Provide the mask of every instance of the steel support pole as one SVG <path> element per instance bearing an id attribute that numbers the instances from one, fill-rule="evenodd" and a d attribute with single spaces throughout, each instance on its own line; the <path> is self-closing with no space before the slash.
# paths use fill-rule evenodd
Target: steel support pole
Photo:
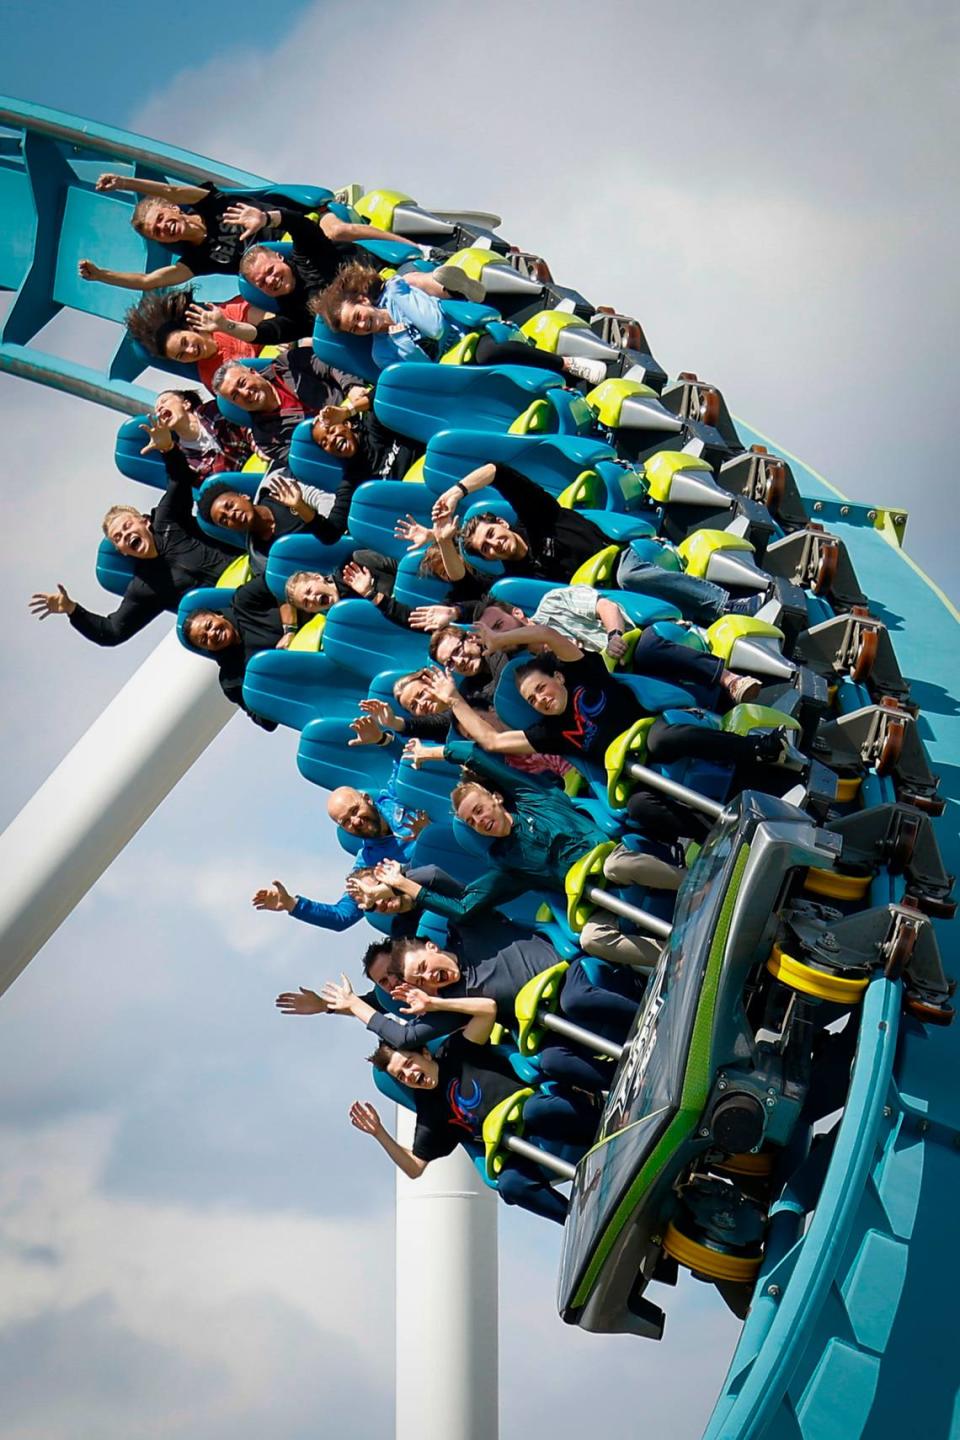
<path id="1" fill-rule="evenodd" d="M 516 1136 L 510 1135 L 503 1138 L 503 1144 L 506 1149 L 551 1171 L 564 1180 L 573 1180 L 576 1173 L 576 1167 L 568 1162 Z"/>
<path id="2" fill-rule="evenodd" d="M 236 711 L 220 693 L 215 665 L 188 653 L 171 632 L 155 649 L 0 836 L 0 995 L 7 989 Z"/>
<path id="3" fill-rule="evenodd" d="M 612 894 L 599 885 L 588 883 L 582 889 L 582 899 L 619 916 L 630 920 L 640 929 L 659 939 L 667 940 L 672 932 L 672 926 L 667 922 Z"/>
<path id="4" fill-rule="evenodd" d="M 396 1308 L 396 1440 L 498 1440 L 498 1300 L 497 1195 L 484 1183 L 464 1150 L 458 1147 L 452 1156 L 433 1162 L 416 1182 L 398 1172 L 396 1202 Z M 401 1144 L 411 1145 L 415 1119 L 412 1111 L 398 1106 L 397 1133 Z"/>
<path id="5" fill-rule="evenodd" d="M 543 1027 L 591 1050 L 614 1060 L 619 1060 L 624 1047 L 576 1024 L 561 1016 L 542 1010 L 537 1016 L 538 1022 Z"/>
<path id="6" fill-rule="evenodd" d="M 631 779 L 651 789 L 662 793 L 715 820 L 723 814 L 725 806 L 645 766 L 638 761 L 628 761 L 623 768 L 626 775 Z"/>

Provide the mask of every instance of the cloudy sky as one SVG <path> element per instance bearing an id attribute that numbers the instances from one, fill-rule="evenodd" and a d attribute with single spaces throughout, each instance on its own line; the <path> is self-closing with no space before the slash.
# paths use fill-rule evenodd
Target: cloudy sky
<path id="1" fill-rule="evenodd" d="M 631 0 L 471 7 L 413 0 L 400 10 L 357 0 L 232 8 L 233 30 L 218 34 L 214 9 L 105 4 L 93 15 L 41 0 L 5 22 L 0 88 L 290 181 L 394 185 L 428 205 L 496 209 L 508 238 L 547 255 L 558 278 L 642 318 L 656 355 L 671 373 L 690 368 L 720 385 L 734 411 L 808 461 L 853 498 L 907 507 L 909 552 L 956 599 L 952 389 L 947 379 L 957 321 L 955 247 L 958 23 L 951 7 L 838 4 L 637 7 Z M 251 890 L 277 875 L 304 894 L 335 895 L 343 857 L 329 843 L 320 795 L 296 777 L 292 736 L 267 736 L 236 718 L 0 1003 L 0 1436 L 2 1440 L 155 1437 L 374 1437 L 392 1425 L 392 1180 L 384 1157 L 345 1125 L 348 1101 L 368 1091 L 360 1029 L 345 1022 L 279 1019 L 273 995 L 353 965 L 367 934 L 335 938 L 248 908 Z M 112 469 L 113 416 L 3 378 L 0 399 L 7 479 L 0 591 L 7 615 L 0 822 L 10 819 L 149 651 L 162 627 L 113 652 L 86 647 L 62 620 L 32 621 L 25 596 L 62 580 L 84 602 L 98 603 L 93 567 L 99 516 L 110 502 L 144 497 Z M 668 1334 L 661 1348 L 580 1335 L 557 1322 L 552 1302 L 559 1232 L 512 1211 L 501 1214 L 503 1436 L 514 1440 L 535 1425 L 566 1440 L 590 1426 L 611 1435 L 698 1436 L 737 1335 L 708 1291 L 691 1283 L 668 1297 Z M 57 322 L 47 342 L 79 356 L 102 356 L 108 336 Z"/>

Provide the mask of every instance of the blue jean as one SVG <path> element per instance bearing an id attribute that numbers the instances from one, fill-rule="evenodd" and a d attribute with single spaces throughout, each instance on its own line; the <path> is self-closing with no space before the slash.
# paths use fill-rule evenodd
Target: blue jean
<path id="1" fill-rule="evenodd" d="M 587 965 L 578 958 L 570 966 L 565 975 L 560 998 L 560 1013 L 572 1022 L 602 1035 L 606 1038 L 621 1043 L 629 1030 L 642 998 L 645 978 L 634 973 L 630 967 L 619 965 L 598 966 L 596 961 Z M 593 978 L 599 973 L 602 983 Z"/>
<path id="2" fill-rule="evenodd" d="M 524 1138 L 534 1145 L 541 1140 L 561 1141 L 586 1148 L 593 1140 L 600 1114 L 593 1105 L 576 1095 L 539 1092 L 526 1101 L 523 1112 Z M 547 1174 L 534 1163 L 511 1155 L 498 1180 L 498 1191 L 505 1203 L 522 1207 L 562 1225 L 566 1219 L 567 1200 L 552 1188 Z"/>
<path id="3" fill-rule="evenodd" d="M 647 595 L 675 606 L 688 621 L 707 626 L 724 614 L 730 598 L 726 590 L 716 584 L 684 573 L 667 570 L 640 558 L 629 544 L 620 556 L 616 576 L 617 584 L 620 588 Z"/>

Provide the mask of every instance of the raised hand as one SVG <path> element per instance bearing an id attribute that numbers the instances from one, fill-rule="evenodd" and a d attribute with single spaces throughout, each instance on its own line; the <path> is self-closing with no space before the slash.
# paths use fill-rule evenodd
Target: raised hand
<path id="1" fill-rule="evenodd" d="M 350 1107 L 349 1116 L 351 1124 L 360 1131 L 376 1138 L 382 1133 L 384 1129 L 378 1113 L 374 1106 L 368 1102 L 354 1101 Z"/>
<path id="2" fill-rule="evenodd" d="M 430 817 L 425 811 L 421 810 L 413 812 L 408 821 L 407 827 L 412 838 L 416 839 L 431 822 Z"/>
<path id="3" fill-rule="evenodd" d="M 417 607 L 411 613 L 409 619 L 409 627 L 416 630 L 432 632 L 441 629 L 458 618 L 459 612 L 458 607 L 439 604 Z"/>
<path id="4" fill-rule="evenodd" d="M 377 879 L 397 888 L 405 878 L 400 864 L 394 860 L 383 860 L 375 867 L 375 875 Z"/>
<path id="5" fill-rule="evenodd" d="M 398 520 L 395 527 L 395 537 L 406 541 L 410 550 L 429 543 L 433 538 L 432 530 L 416 521 L 412 515 L 407 513 L 406 517 Z"/>
<path id="6" fill-rule="evenodd" d="M 470 627 L 471 631 L 482 643 L 485 653 L 490 654 L 499 649 L 499 642 L 498 637 L 500 632 L 495 631 L 481 621 L 476 621 Z"/>
<path id="7" fill-rule="evenodd" d="M 297 903 L 296 897 L 291 895 L 279 880 L 275 880 L 270 886 L 258 890 L 252 898 L 252 905 L 259 910 L 274 911 L 292 911 Z"/>
<path id="8" fill-rule="evenodd" d="M 433 532 L 435 540 L 439 543 L 443 543 L 454 540 L 458 532 L 458 522 L 455 515 L 451 514 L 444 517 L 434 519 Z"/>
<path id="9" fill-rule="evenodd" d="M 343 568 L 343 579 L 345 584 L 361 598 L 369 598 L 375 590 L 375 579 L 370 570 L 350 560 Z"/>
<path id="10" fill-rule="evenodd" d="M 300 987 L 298 992 L 288 992 L 280 994 L 277 998 L 275 1004 L 282 1014 L 291 1015 L 310 1015 L 326 1013 L 326 1004 L 319 994 L 312 990 Z"/>
<path id="11" fill-rule="evenodd" d="M 223 214 L 223 222 L 229 225 L 235 226 L 241 230 L 240 240 L 245 242 L 258 233 L 267 224 L 269 216 L 264 211 L 253 205 L 246 203 L 237 203 L 230 206 Z"/>
<path id="12" fill-rule="evenodd" d="M 348 420 L 352 412 L 344 405 L 326 405 L 320 411 L 318 417 L 321 426 L 326 429 Z"/>
<path id="13" fill-rule="evenodd" d="M 106 192 L 125 189 L 129 178 L 109 171 L 98 176 L 95 186 L 97 192 Z"/>
<path id="14" fill-rule="evenodd" d="M 321 993 L 321 997 L 325 1003 L 329 1013 L 338 1014 L 351 1014 L 351 1003 L 355 997 L 351 983 L 345 974 L 341 974 L 341 983 L 331 982 L 324 983 Z"/>
<path id="15" fill-rule="evenodd" d="M 385 733 L 382 729 L 376 718 L 369 714 L 365 714 L 350 723 L 350 728 L 355 732 L 354 737 L 348 741 L 348 746 L 378 744 L 383 738 Z"/>
<path id="16" fill-rule="evenodd" d="M 392 993 L 393 997 L 403 1002 L 401 1013 L 420 1016 L 428 1013 L 431 1008 L 431 998 L 422 990 L 405 982 L 396 984 Z"/>
<path id="17" fill-rule="evenodd" d="M 218 306 L 208 303 L 197 303 L 188 307 L 185 313 L 185 317 L 188 327 L 197 332 L 211 334 L 222 328 L 226 319 L 223 310 Z"/>
<path id="18" fill-rule="evenodd" d="M 345 891 L 361 910 L 368 911 L 373 909 L 370 895 L 367 891 L 362 880 L 351 874 L 346 877 L 344 884 Z"/>
<path id="19" fill-rule="evenodd" d="M 451 705 L 458 695 L 458 691 L 453 676 L 449 670 L 430 669 L 423 674 L 423 682 L 430 690 L 436 698 L 447 705 Z"/>
<path id="20" fill-rule="evenodd" d="M 371 716 L 383 730 L 398 730 L 402 728 L 401 721 L 388 702 L 376 699 L 367 699 L 359 701 L 359 707 L 364 714 Z"/>
<path id="21" fill-rule="evenodd" d="M 437 522 L 441 522 L 453 516 L 456 512 L 462 493 L 458 487 L 451 487 L 439 496 L 432 509 L 432 517 L 435 527 Z"/>
<path id="22" fill-rule="evenodd" d="M 155 416 L 151 416 L 146 423 L 141 423 L 140 428 L 148 435 L 148 442 L 141 450 L 140 454 L 145 455 L 154 450 L 162 453 L 170 450 L 173 446 L 173 438 L 171 430 L 167 427 L 160 424 Z"/>
<path id="23" fill-rule="evenodd" d="M 427 747 L 418 739 L 411 739 L 406 742 L 403 751 L 403 758 L 411 763 L 416 770 L 423 764 L 429 757 L 428 751 L 433 747 Z"/>
<path id="24" fill-rule="evenodd" d="M 300 485 L 292 478 L 276 474 L 267 481 L 267 491 L 272 497 L 292 511 L 296 511 L 303 502 L 303 497 Z"/>
<path id="25" fill-rule="evenodd" d="M 34 593 L 29 602 L 29 608 L 33 614 L 42 620 L 53 614 L 72 614 L 76 604 L 69 596 L 62 584 L 58 584 L 58 589 L 56 593 Z"/>

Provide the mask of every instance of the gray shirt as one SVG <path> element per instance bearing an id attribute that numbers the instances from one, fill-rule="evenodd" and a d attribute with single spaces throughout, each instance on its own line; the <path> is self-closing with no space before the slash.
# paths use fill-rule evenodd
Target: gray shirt
<path id="1" fill-rule="evenodd" d="M 593 586 L 577 584 L 551 590 L 544 595 L 532 618 L 532 624 L 552 627 L 587 651 L 603 653 L 608 646 L 607 633 L 597 615 L 597 605 L 601 597 Z M 631 628 L 624 616 L 623 629 Z"/>

